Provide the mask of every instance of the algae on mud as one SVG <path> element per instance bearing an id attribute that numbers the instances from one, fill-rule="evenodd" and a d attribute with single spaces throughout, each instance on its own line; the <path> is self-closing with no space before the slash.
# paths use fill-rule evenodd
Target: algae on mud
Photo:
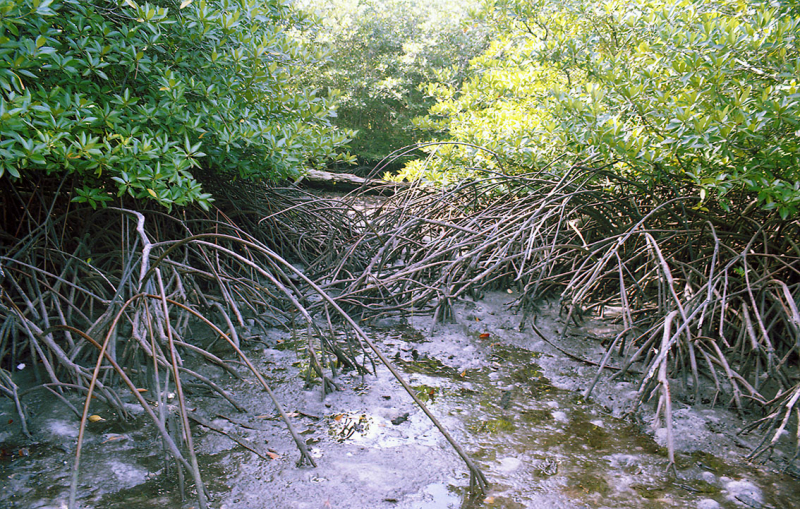
<path id="1" fill-rule="evenodd" d="M 532 336 L 509 329 L 493 342 L 484 341 L 458 325 L 438 326 L 433 334 L 411 335 L 408 342 L 396 331 L 374 330 L 389 355 L 396 358 L 412 384 L 423 393 L 435 392 L 434 410 L 465 444 L 492 479 L 493 488 L 484 500 L 471 500 L 467 493 L 468 480 L 438 434 L 383 369 L 377 377 L 360 375 L 355 371 L 340 372 L 336 380 L 343 389 L 320 399 L 321 386 L 297 384 L 308 353 L 293 346 L 289 334 L 273 332 L 272 346 L 251 344 L 250 356 L 270 379 L 282 400 L 295 402 L 288 410 L 319 467 L 315 469 L 297 468 L 291 458 L 292 444 L 283 433 L 267 398 L 218 368 L 209 367 L 227 388 L 239 387 L 242 404 L 254 411 L 242 415 L 209 395 L 200 396 L 198 410 L 207 412 L 215 425 L 276 451 L 278 457 L 268 463 L 202 426 L 194 426 L 203 470 L 215 472 L 209 487 L 214 503 L 229 509 L 260 507 L 316 508 L 328 501 L 334 507 L 403 508 L 548 508 L 689 506 L 712 500 L 724 508 L 742 507 L 737 498 L 761 501 L 762 507 L 789 507 L 800 503 L 800 483 L 789 477 L 742 463 L 741 456 L 723 456 L 698 448 L 677 454 L 679 479 L 671 479 L 665 471 L 666 450 L 638 425 L 613 415 L 621 406 L 619 390 L 595 396 L 615 408 L 582 399 L 578 389 L 595 374 L 576 363 L 564 361 Z M 134 461 L 154 473 L 144 483 L 115 492 L 106 485 L 89 497 L 104 507 L 122 507 L 126 497 L 133 497 L 142 508 L 181 505 L 178 487 L 169 484 L 163 461 L 135 443 L 148 435 L 135 429 L 122 430 L 113 418 L 103 424 L 115 434 L 127 433 L 131 439 L 103 443 L 107 434 L 94 427 L 89 448 L 102 466 L 112 460 Z M 9 507 L 47 507 L 45 500 L 57 500 L 64 489 L 57 476 L 49 480 L 49 491 L 30 492 Z M 4 464 L 4 477 L 36 466 L 49 471 L 38 474 L 46 486 L 54 457 L 33 457 L 27 467 L 21 462 Z"/>

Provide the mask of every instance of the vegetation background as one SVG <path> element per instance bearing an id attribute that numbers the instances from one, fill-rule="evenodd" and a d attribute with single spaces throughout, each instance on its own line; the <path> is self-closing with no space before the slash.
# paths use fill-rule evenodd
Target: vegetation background
<path id="1" fill-rule="evenodd" d="M 797 213 L 800 196 L 798 168 L 798 7 L 796 2 L 613 0 L 599 3 L 582 0 L 494 0 L 466 4 L 449 0 L 328 0 L 324 2 L 175 0 L 141 4 L 133 0 L 4 0 L 0 6 L 0 178 L 31 178 L 40 173 L 76 176 L 73 200 L 97 206 L 123 194 L 168 206 L 209 202 L 192 172 L 200 168 L 240 178 L 280 179 L 299 176 L 305 168 L 358 159 L 370 167 L 400 147 L 429 140 L 448 140 L 481 146 L 498 154 L 509 172 L 547 167 L 558 172 L 580 159 L 643 183 L 672 182 L 698 197 L 697 207 L 716 199 L 724 209 L 753 200 L 786 218 Z M 497 170 L 494 156 L 470 146 L 442 145 L 427 148 L 436 157 L 412 161 L 400 177 L 450 184 L 481 169 Z M 355 156 L 340 151 L 349 140 Z"/>
<path id="2" fill-rule="evenodd" d="M 362 166 L 373 166 L 395 150 L 417 143 L 426 135 L 414 128 L 413 119 L 426 114 L 435 100 L 426 90 L 427 83 L 434 81 L 458 88 L 466 78 L 470 60 L 486 49 L 491 28 L 473 15 L 478 2 L 460 2 L 452 0 L 433 0 L 426 2 L 414 0 L 300 0 L 297 5 L 319 17 L 320 23 L 302 31 L 304 39 L 313 46 L 330 48 L 333 54 L 317 71 L 309 75 L 306 85 L 327 97 L 338 97 L 335 126 L 357 132 L 350 146 Z M 396 171 L 402 165 L 398 162 L 390 167 Z"/>

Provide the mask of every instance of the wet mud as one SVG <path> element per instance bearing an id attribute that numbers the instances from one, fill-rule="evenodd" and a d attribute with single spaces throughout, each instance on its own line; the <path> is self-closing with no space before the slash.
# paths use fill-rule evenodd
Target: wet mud
<path id="1" fill-rule="evenodd" d="M 483 497 L 469 497 L 467 469 L 436 429 L 385 369 L 379 366 L 376 376 L 342 372 L 335 379 L 341 390 L 321 398 L 321 385 L 308 375 L 303 335 L 275 331 L 259 343 L 250 344 L 248 354 L 265 374 L 319 467 L 297 466 L 299 454 L 266 395 L 256 385 L 237 380 L 216 367 L 205 365 L 196 368 L 231 391 L 248 412 L 238 412 L 230 403 L 196 389 L 189 403 L 198 419 L 211 427 L 195 423 L 193 431 L 212 507 L 231 509 L 256 508 L 622 508 L 698 507 L 703 509 L 752 507 L 765 508 L 800 507 L 800 480 L 778 470 L 779 461 L 750 465 L 743 459 L 756 438 L 734 435 L 743 421 L 719 407 L 676 405 L 677 475 L 670 473 L 661 428 L 652 426 L 652 408 L 626 417 L 627 404 L 637 388 L 635 381 L 602 381 L 588 401 L 580 394 L 596 373 L 594 367 L 568 359 L 530 331 L 518 331 L 519 318 L 506 309 L 514 295 L 489 295 L 483 302 L 461 302 L 456 307 L 457 325 L 433 325 L 427 317 L 373 323 L 372 334 L 423 400 L 485 472 L 492 487 Z M 174 464 L 166 459 L 159 439 L 132 403 L 130 420 L 98 410 L 105 420 L 88 426 L 79 494 L 82 507 L 125 508 L 195 507 L 191 479 L 181 483 Z M 65 508 L 79 420 L 60 403 L 38 393 L 29 399 L 33 439 L 21 439 L 13 406 L 3 400 L 0 417 L 8 426 L 0 432 L 0 488 L 4 494 L 0 507 Z M 571 329 L 564 346 L 583 358 L 596 360 L 602 352 L 602 339 L 616 332 L 613 322 L 589 321 L 582 330 Z M 540 315 L 538 324 L 548 337 L 557 338 L 563 325 L 552 308 Z M 238 438 L 259 451 L 260 457 L 230 438 Z"/>

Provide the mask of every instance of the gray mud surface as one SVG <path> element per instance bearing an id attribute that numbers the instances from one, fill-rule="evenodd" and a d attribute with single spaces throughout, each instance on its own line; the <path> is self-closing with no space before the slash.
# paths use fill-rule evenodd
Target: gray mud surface
<path id="1" fill-rule="evenodd" d="M 478 302 L 464 301 L 456 304 L 457 324 L 433 326 L 429 316 L 383 320 L 372 325 L 371 334 L 426 403 L 484 471 L 492 485 L 488 495 L 473 500 L 467 495 L 468 473 L 461 460 L 385 368 L 378 366 L 377 377 L 342 373 L 335 380 L 341 389 L 322 399 L 320 384 L 304 385 L 303 374 L 308 367 L 303 333 L 274 332 L 249 343 L 248 354 L 266 376 L 318 464 L 317 468 L 296 465 L 299 454 L 269 399 L 242 369 L 243 382 L 208 364 L 196 368 L 228 389 L 249 412 L 241 413 L 221 398 L 195 389 L 189 396 L 193 413 L 219 431 L 197 424 L 192 428 L 213 508 L 261 508 L 622 508 L 698 507 L 703 509 L 752 507 L 781 509 L 800 506 L 800 479 L 780 471 L 793 452 L 790 437 L 783 438 L 772 460 L 763 465 L 749 464 L 743 459 L 760 437 L 736 434 L 745 422 L 722 405 L 688 405 L 676 380 L 675 421 L 678 477 L 668 474 L 664 429 L 653 425 L 653 406 L 644 407 L 634 418 L 624 417 L 639 386 L 633 377 L 611 382 L 605 374 L 587 402 L 581 394 L 597 373 L 594 366 L 568 358 L 529 329 L 518 331 L 520 317 L 507 309 L 514 293 L 495 293 Z M 133 403 L 129 421 L 98 408 L 92 411 L 106 419 L 89 425 L 83 457 L 79 498 L 83 507 L 140 509 L 195 506 L 190 480 L 186 481 L 187 501 L 182 503 L 175 465 L 165 460 L 158 437 Z M 64 405 L 40 390 L 28 397 L 33 439 L 22 439 L 16 411 L 7 398 L 0 401 L 0 487 L 2 508 L 65 508 L 79 420 Z M 558 346 L 581 358 L 598 363 L 603 352 L 602 341 L 613 338 L 618 328 L 612 319 L 594 318 L 579 328 L 572 326 Z M 564 328 L 555 306 L 542 308 L 535 323 L 554 344 Z M 246 440 L 266 458 L 255 455 L 218 431 Z M 17 383 L 30 374 L 30 368 L 14 374 Z"/>

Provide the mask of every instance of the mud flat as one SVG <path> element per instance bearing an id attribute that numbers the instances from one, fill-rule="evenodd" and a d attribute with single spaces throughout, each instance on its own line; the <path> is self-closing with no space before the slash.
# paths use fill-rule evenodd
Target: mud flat
<path id="1" fill-rule="evenodd" d="M 782 473 L 792 445 L 788 436 L 767 464 L 749 464 L 743 459 L 759 437 L 736 434 L 745 422 L 720 404 L 689 405 L 680 390 L 675 393 L 676 477 L 668 472 L 663 428 L 653 425 L 653 407 L 644 407 L 635 416 L 626 415 L 639 387 L 634 376 L 610 382 L 605 374 L 587 401 L 581 394 L 594 379 L 605 341 L 619 330 L 613 320 L 589 319 L 582 328 L 571 327 L 562 341 L 556 341 L 563 329 L 556 306 L 544 306 L 535 321 L 549 343 L 529 329 L 518 331 L 520 318 L 507 308 L 514 293 L 497 292 L 478 302 L 462 301 L 455 304 L 456 324 L 434 326 L 429 316 L 383 320 L 373 324 L 370 331 L 417 392 L 483 469 L 493 486 L 487 496 L 472 500 L 467 494 L 468 474 L 456 454 L 385 369 L 377 368 L 377 377 L 345 372 L 334 379 L 341 389 L 322 399 L 320 384 L 303 382 L 308 365 L 302 333 L 273 332 L 249 343 L 249 354 L 270 381 L 319 466 L 296 466 L 299 455 L 270 401 L 255 384 L 239 381 L 214 366 L 200 365 L 196 369 L 226 387 L 248 411 L 244 413 L 218 397 L 195 391 L 190 404 L 197 419 L 194 432 L 213 507 L 236 509 L 263 507 L 288 508 L 610 508 L 699 507 L 704 509 L 752 507 L 771 508 L 800 507 L 800 483 L 797 463 Z M 155 434 L 130 404 L 134 418 L 126 421 L 111 413 L 89 427 L 79 499 L 84 507 L 125 508 L 181 507 L 181 493 L 174 466 L 166 460 Z M 0 464 L 0 488 L 6 495 L 0 507 L 65 508 L 78 419 L 58 401 L 39 393 L 32 395 L 33 439 L 23 439 L 14 426 L 15 410 L 5 399 L 0 407 L 1 422 L 13 421 L 0 434 L 3 454 Z M 570 359 L 553 344 L 586 362 Z M 242 447 L 241 442 L 253 447 L 260 456 Z"/>

